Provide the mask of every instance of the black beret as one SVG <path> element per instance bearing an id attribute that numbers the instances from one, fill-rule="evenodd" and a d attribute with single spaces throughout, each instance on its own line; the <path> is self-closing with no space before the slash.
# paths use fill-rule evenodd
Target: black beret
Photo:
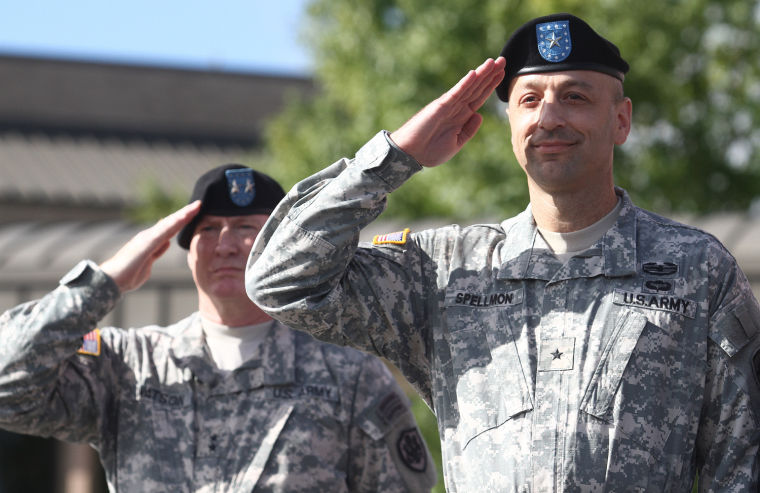
<path id="1" fill-rule="evenodd" d="M 621 58 L 619 50 L 614 44 L 599 35 L 583 20 L 570 14 L 560 13 L 534 19 L 526 23 L 516 30 L 505 45 L 501 53 L 506 59 L 505 77 L 496 90 L 498 97 L 503 101 L 508 101 L 508 93 L 511 80 L 518 75 L 536 73 L 575 70 L 590 70 L 604 73 L 623 80 L 623 76 L 629 69 L 629 65 Z"/>
<path id="2" fill-rule="evenodd" d="M 235 216 L 257 214 L 270 214 L 285 195 L 281 186 L 272 178 L 267 175 L 240 164 L 226 164 L 213 169 L 205 173 L 196 181 L 189 203 L 199 199 L 203 202 L 197 216 L 181 230 L 177 237 L 178 245 L 188 250 L 196 225 L 204 214 L 223 216 Z"/>

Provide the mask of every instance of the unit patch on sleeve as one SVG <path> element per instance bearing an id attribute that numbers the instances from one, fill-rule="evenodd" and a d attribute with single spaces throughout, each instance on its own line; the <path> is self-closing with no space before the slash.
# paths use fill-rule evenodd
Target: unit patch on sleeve
<path id="1" fill-rule="evenodd" d="M 397 442 L 397 450 L 404 464 L 412 470 L 418 472 L 424 472 L 427 467 L 427 457 L 423 440 L 416 428 L 410 428 L 401 432 Z"/>
<path id="2" fill-rule="evenodd" d="M 402 231 L 394 232 L 381 235 L 375 235 L 371 243 L 375 245 L 391 244 L 395 244 L 402 245 L 406 243 L 408 235 L 411 229 L 407 228 Z"/>
<path id="3" fill-rule="evenodd" d="M 101 346 L 101 342 L 99 329 L 95 329 L 84 336 L 82 345 L 77 352 L 80 354 L 96 356 L 100 356 Z"/>

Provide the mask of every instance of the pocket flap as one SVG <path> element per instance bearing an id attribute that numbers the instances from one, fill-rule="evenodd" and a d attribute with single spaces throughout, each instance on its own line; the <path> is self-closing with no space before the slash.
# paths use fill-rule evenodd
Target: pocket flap
<path id="1" fill-rule="evenodd" d="M 753 339 L 760 329 L 757 327 L 760 322 L 760 309 L 754 300 L 751 300 L 738 306 L 732 311 L 726 312 L 724 316 L 718 319 L 710 325 L 710 338 L 726 352 L 729 358 L 734 357 L 749 341 Z"/>
<path id="2" fill-rule="evenodd" d="M 580 405 L 581 409 L 588 413 L 597 417 L 603 417 L 611 407 L 615 395 L 626 367 L 633 351 L 647 323 L 647 317 L 638 311 L 626 310 L 620 315 L 612 336 L 604 351 Z"/>

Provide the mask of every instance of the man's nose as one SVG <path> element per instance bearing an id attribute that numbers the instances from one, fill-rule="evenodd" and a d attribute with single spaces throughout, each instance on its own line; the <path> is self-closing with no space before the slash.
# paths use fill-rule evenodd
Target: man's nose
<path id="1" fill-rule="evenodd" d="M 220 230 L 218 239 L 216 249 L 219 253 L 224 253 L 237 252 L 239 248 L 237 237 L 235 233 L 232 228 L 225 226 Z"/>
<path id="2" fill-rule="evenodd" d="M 550 130 L 564 126 L 565 121 L 562 107 L 559 102 L 547 99 L 545 99 L 541 102 L 541 106 L 538 117 L 538 126 L 543 129 Z"/>

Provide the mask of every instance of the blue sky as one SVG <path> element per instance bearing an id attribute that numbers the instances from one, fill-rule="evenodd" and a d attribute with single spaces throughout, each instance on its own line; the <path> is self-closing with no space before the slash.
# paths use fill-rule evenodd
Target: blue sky
<path id="1" fill-rule="evenodd" d="M 311 70 L 308 52 L 298 41 L 298 32 L 307 0 L 131 0 L 127 1 L 91 0 L 0 0 L 0 54 L 9 54 L 144 64 L 190 68 L 305 75 Z"/>

